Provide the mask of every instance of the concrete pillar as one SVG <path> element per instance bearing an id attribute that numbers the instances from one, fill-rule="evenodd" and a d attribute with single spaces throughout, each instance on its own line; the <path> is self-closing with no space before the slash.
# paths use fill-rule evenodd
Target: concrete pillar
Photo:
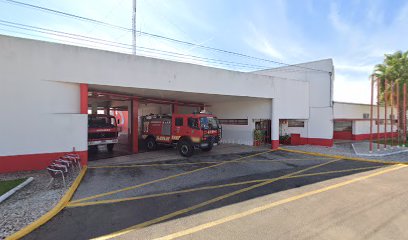
<path id="1" fill-rule="evenodd" d="M 80 114 L 88 114 L 88 84 L 80 84 Z M 81 163 L 83 166 L 87 165 L 88 159 L 88 151 L 85 151 L 80 154 L 81 159 Z M 86 136 L 87 136 L 87 132 L 83 134 Z M 87 124 L 87 123 L 88 122 L 84 123 Z"/>
<path id="2" fill-rule="evenodd" d="M 97 102 L 93 102 L 91 106 L 92 115 L 93 114 L 97 114 L 98 107 Z"/>
<path id="3" fill-rule="evenodd" d="M 88 84 L 80 84 L 80 113 L 83 114 L 88 114 Z"/>
<path id="4" fill-rule="evenodd" d="M 277 112 L 277 101 L 276 99 L 272 99 L 272 107 L 271 126 L 271 148 L 273 149 L 277 149 L 279 146 L 279 118 Z"/>
<path id="5" fill-rule="evenodd" d="M 178 105 L 174 104 L 170 105 L 172 106 L 172 114 L 178 113 Z"/>
<path id="6" fill-rule="evenodd" d="M 132 137 L 132 153 L 138 153 L 139 149 L 138 137 L 138 118 L 139 100 L 137 99 L 133 99 L 131 102 L 131 108 L 132 110 L 131 115 L 131 119 Z"/>

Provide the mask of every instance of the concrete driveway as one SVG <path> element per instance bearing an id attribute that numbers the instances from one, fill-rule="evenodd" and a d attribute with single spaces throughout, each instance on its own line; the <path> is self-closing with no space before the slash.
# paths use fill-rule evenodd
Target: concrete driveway
<path id="1" fill-rule="evenodd" d="M 90 167 L 81 184 L 67 208 L 61 212 L 49 222 L 27 236 L 26 239 L 86 239 L 98 237 L 107 238 L 116 237 L 125 237 L 132 233 L 131 238 L 145 239 L 152 236 L 144 232 L 140 233 L 136 231 L 159 223 L 191 217 L 214 210 L 241 204 L 247 201 L 282 193 L 327 180 L 370 170 L 383 168 L 385 164 L 336 159 L 298 154 L 281 151 L 257 151 L 232 152 L 224 154 L 198 154 L 190 158 L 171 158 L 141 163 L 129 162 L 131 156 L 124 162 L 113 161 L 109 165 L 97 164 Z M 268 220 L 279 222 L 283 219 L 277 218 Z M 251 227 L 248 231 L 256 230 Z M 176 226 L 173 230 L 180 230 Z M 323 207 L 325 202 L 320 202 Z"/>

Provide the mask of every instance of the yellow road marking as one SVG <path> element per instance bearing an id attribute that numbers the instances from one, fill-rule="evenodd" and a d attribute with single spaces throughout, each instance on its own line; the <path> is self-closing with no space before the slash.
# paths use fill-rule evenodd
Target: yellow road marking
<path id="1" fill-rule="evenodd" d="M 87 170 L 87 166 L 83 166 L 82 170 L 81 171 L 71 186 L 57 204 L 57 205 L 45 214 L 32 223 L 28 225 L 22 229 L 16 232 L 10 236 L 5 239 L 9 240 L 20 239 L 47 222 L 56 215 L 66 206 L 68 202 L 71 198 L 78 187 L 84 176 Z"/>
<path id="2" fill-rule="evenodd" d="M 98 194 L 73 201 L 71 202 L 74 203 L 81 202 L 97 198 L 114 194 L 121 192 L 127 191 L 142 187 L 151 184 L 167 180 L 186 175 L 190 174 L 207 169 L 216 167 L 231 162 L 229 161 L 227 162 L 223 162 L 213 165 L 185 172 L 173 175 L 143 183 L 137 185 L 124 188 L 104 193 Z M 256 154 L 250 155 L 236 159 L 234 160 L 238 160 L 252 157 L 270 152 L 274 151 L 276 150 L 268 150 L 270 151 L 261 152 Z"/>
<path id="3" fill-rule="evenodd" d="M 393 171 L 397 170 L 404 167 L 408 167 L 405 165 L 397 165 L 399 166 L 387 169 L 368 175 L 356 178 L 339 183 L 315 190 L 291 197 L 274 202 L 258 207 L 239 213 L 228 216 L 220 219 L 193 227 L 188 229 L 155 239 L 156 240 L 169 240 L 192 234 L 212 227 L 245 217 L 250 215 L 255 214 L 268 209 L 284 204 L 307 197 L 314 195 L 334 189 L 357 182 L 366 179 Z"/>
<path id="4" fill-rule="evenodd" d="M 287 149 L 283 148 L 279 148 L 279 150 L 285 151 L 288 152 L 304 154 L 313 156 L 326 157 L 330 158 L 347 160 L 364 162 L 377 163 L 387 164 L 392 165 L 399 164 L 408 165 L 408 163 L 406 162 L 391 162 L 387 161 L 370 159 L 360 158 L 350 157 L 338 155 L 322 154 L 323 153 L 308 152 L 304 151 Z"/>
<path id="5" fill-rule="evenodd" d="M 303 161 L 318 160 L 329 160 L 327 157 L 325 158 L 320 158 L 304 159 L 306 158 L 278 159 L 264 160 L 260 159 L 256 160 L 241 160 L 219 161 L 211 161 L 197 162 L 175 163 L 164 163 L 148 164 L 144 164 L 122 165 L 109 165 L 97 166 L 87 167 L 90 169 L 121 168 L 129 168 L 146 167 L 167 166 L 175 166 L 192 165 L 209 164 L 213 164 L 225 162 L 235 162 L 233 163 L 240 162 L 267 162 L 288 161 L 300 161 L 305 160 Z"/>
<path id="6" fill-rule="evenodd" d="M 95 205 L 116 203 L 121 202 L 138 200 L 156 197 L 160 197 L 165 196 L 198 191 L 215 189 L 220 188 L 243 185 L 254 183 L 262 182 L 272 180 L 271 178 L 267 179 L 262 179 L 252 180 L 240 182 L 231 183 L 219 185 L 215 185 L 188 189 L 169 192 L 153 194 L 146 195 L 133 197 L 106 200 L 87 202 L 83 202 L 75 203 L 69 202 L 67 207 L 71 208 L 76 207 L 92 206 Z M 288 179 L 306 177 L 314 176 L 331 174 L 335 173 L 350 172 L 355 171 L 373 169 L 380 168 L 383 166 L 372 166 L 370 167 L 366 167 L 350 169 L 342 170 L 328 171 L 308 174 L 304 174 L 293 176 L 282 178 L 283 179 Z"/>
<path id="7" fill-rule="evenodd" d="M 224 199 L 247 191 L 264 186 L 271 183 L 275 182 L 286 177 L 292 176 L 310 170 L 341 160 L 337 159 L 331 161 L 320 164 L 307 168 L 291 173 L 269 180 L 251 186 L 223 195 L 217 197 L 203 202 L 187 208 L 153 219 L 130 227 L 113 233 L 95 238 L 94 239 L 102 240 L 105 239 L 110 239 L 130 232 L 136 229 L 144 228 L 145 227 L 174 217 L 194 210 Z"/>

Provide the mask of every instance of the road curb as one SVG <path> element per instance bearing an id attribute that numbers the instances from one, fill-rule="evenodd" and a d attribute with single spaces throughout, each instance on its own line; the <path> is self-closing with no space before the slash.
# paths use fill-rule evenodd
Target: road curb
<path id="1" fill-rule="evenodd" d="M 27 185 L 31 182 L 32 182 L 34 178 L 32 177 L 30 177 L 23 182 L 19 184 L 19 185 L 8 191 L 2 195 L 0 195 L 0 203 L 4 201 L 18 191 Z"/>
<path id="2" fill-rule="evenodd" d="M 20 230 L 9 236 L 5 238 L 8 240 L 20 239 L 22 238 L 36 229 L 47 222 L 56 215 L 63 209 L 64 209 L 67 204 L 72 197 L 74 193 L 78 187 L 84 176 L 86 172 L 87 168 L 87 166 L 83 166 L 83 167 L 79 174 L 71 186 L 57 204 L 52 209 L 32 223 L 28 225 Z"/>
<path id="3" fill-rule="evenodd" d="M 377 163 L 393 165 L 400 164 L 404 165 L 408 165 L 408 163 L 406 162 L 393 162 L 380 160 L 370 159 L 360 158 L 350 157 L 338 155 L 322 154 L 324 153 L 309 152 L 297 150 L 287 149 L 283 148 L 279 148 L 279 150 L 295 153 L 304 154 L 315 156 L 327 157 L 331 158 L 347 160 L 364 162 Z"/>

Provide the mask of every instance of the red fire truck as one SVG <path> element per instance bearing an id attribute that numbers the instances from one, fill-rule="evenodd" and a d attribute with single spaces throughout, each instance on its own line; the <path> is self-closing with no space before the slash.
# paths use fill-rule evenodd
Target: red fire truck
<path id="1" fill-rule="evenodd" d="M 117 125 L 116 119 L 114 116 L 99 114 L 89 114 L 88 117 L 88 147 L 95 148 L 99 145 L 107 145 L 108 151 L 112 151 L 115 143 L 118 143 L 118 133 L 119 131 Z"/>
<path id="2" fill-rule="evenodd" d="M 183 156 L 189 157 L 193 154 L 195 149 L 201 149 L 204 151 L 209 151 L 216 145 L 220 143 L 222 133 L 222 129 L 217 118 L 211 114 L 202 112 L 200 113 L 186 114 L 160 115 L 151 115 L 143 117 L 143 130 L 142 137 L 145 141 L 146 147 L 148 151 L 155 150 L 158 144 L 171 144 L 177 147 L 179 153 Z"/>

